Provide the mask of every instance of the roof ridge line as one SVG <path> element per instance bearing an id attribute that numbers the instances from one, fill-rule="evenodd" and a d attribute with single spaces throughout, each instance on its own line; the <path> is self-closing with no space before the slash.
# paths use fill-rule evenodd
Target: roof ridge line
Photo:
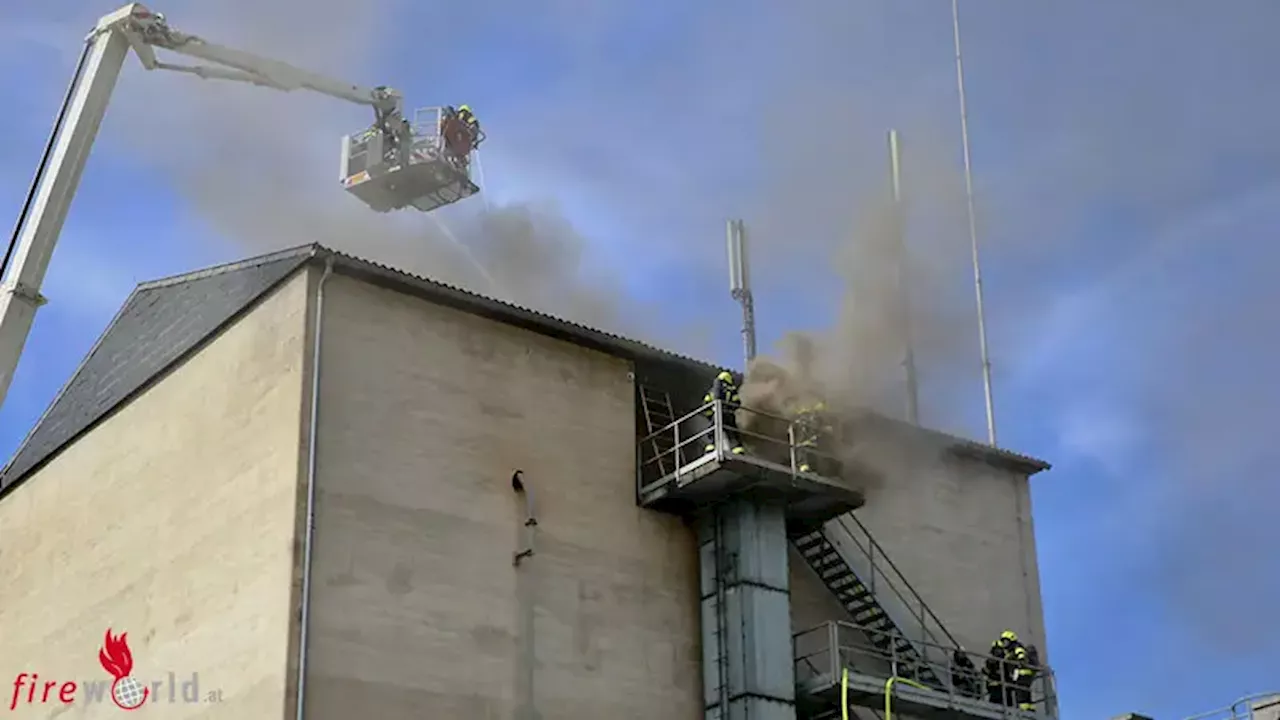
<path id="1" fill-rule="evenodd" d="M 305 253 L 315 255 L 318 249 L 324 249 L 315 243 L 308 243 L 252 257 L 244 260 L 234 261 L 169 276 L 138 284 L 137 289 L 146 290 L 166 287 L 172 285 L 266 264 L 293 256 L 299 256 Z"/>
<path id="2" fill-rule="evenodd" d="M 9 458 L 0 469 L 0 478 L 6 477 L 13 463 L 18 459 L 32 438 L 42 426 L 49 415 L 55 408 L 86 366 L 95 355 L 127 309 L 129 309 L 135 297 L 145 290 L 140 283 L 129 294 L 72 372 L 12 452 Z"/>

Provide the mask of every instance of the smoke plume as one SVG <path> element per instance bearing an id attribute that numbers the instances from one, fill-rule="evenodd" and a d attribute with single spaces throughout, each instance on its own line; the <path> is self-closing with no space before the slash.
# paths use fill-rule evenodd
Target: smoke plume
<path id="1" fill-rule="evenodd" d="M 516 201 L 492 199 L 488 188 L 478 197 L 428 215 L 408 211 L 379 215 L 342 191 L 337 182 L 339 136 L 365 128 L 372 120 L 371 110 L 304 91 L 287 94 L 261 88 L 157 72 L 139 82 L 122 83 L 113 113 L 128 119 L 112 124 L 143 166 L 165 175 L 189 209 L 219 235 L 241 246 L 240 255 L 314 242 L 485 294 L 607 329 L 648 337 L 655 333 L 640 303 L 630 302 L 609 269 L 589 253 L 590 243 L 548 196 Z M 432 28 L 433 44 L 424 50 L 395 31 L 408 6 L 391 0 L 355 2 L 287 0 L 262 4 L 245 0 L 213 4 L 174 0 L 162 8 L 174 28 L 340 79 L 369 86 L 387 83 L 405 92 L 407 107 L 471 102 L 496 129 L 489 130 L 497 169 L 512 163 L 503 157 L 515 146 L 504 137 L 501 106 L 488 116 L 460 80 L 466 36 L 450 39 Z M 421 63 L 401 68 L 391 59 L 407 53 Z M 194 62 L 168 53 L 168 61 Z"/>

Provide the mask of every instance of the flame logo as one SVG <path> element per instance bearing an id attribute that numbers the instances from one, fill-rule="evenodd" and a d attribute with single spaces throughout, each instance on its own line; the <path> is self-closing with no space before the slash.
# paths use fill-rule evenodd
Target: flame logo
<path id="1" fill-rule="evenodd" d="M 113 702 L 123 710 L 134 710 L 144 705 L 149 695 L 149 688 L 144 687 L 138 680 L 130 676 L 133 666 L 133 657 L 127 641 L 127 632 L 113 637 L 110 627 L 106 631 L 103 647 L 99 651 L 99 663 L 114 679 L 111 689 Z"/>
<path id="2" fill-rule="evenodd" d="M 109 627 L 105 634 L 104 646 L 100 649 L 99 658 L 102 667 L 117 680 L 130 675 L 133 665 L 133 658 L 127 642 L 127 632 L 114 637 Z"/>

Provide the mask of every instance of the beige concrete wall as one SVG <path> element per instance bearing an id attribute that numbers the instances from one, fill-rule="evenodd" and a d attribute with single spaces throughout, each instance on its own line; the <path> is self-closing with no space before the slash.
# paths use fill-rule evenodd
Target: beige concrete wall
<path id="1" fill-rule="evenodd" d="M 973 652 L 984 652 L 1003 629 L 1009 627 L 1041 648 L 1043 660 L 1048 660 L 1027 478 L 976 460 L 953 460 L 925 465 L 895 475 L 869 494 L 866 506 L 855 512 L 910 582 L 956 637 Z"/>
<path id="2" fill-rule="evenodd" d="M 694 720 L 701 717 L 696 551 L 693 533 L 677 519 L 635 507 L 634 390 L 626 362 L 336 275 L 326 288 L 322 360 L 321 429 L 308 702 L 309 718 L 510 718 L 531 696 L 540 718 L 653 717 Z M 511 562 L 521 540 L 524 507 L 509 482 L 519 467 L 537 500 L 536 554 L 518 569 Z"/>
<path id="3" fill-rule="evenodd" d="M 40 682 L 109 682 L 97 656 L 107 626 L 127 633 L 135 664 L 134 675 L 145 682 L 162 681 L 152 711 L 168 718 L 281 718 L 285 710 L 296 494 L 298 487 L 306 278 L 300 274 L 166 377 L 78 441 L 0 501 L 0 700 L 7 712 L 17 673 L 38 673 Z M 13 718 L 115 718 L 121 712 L 108 701 L 86 702 L 84 686 L 76 703 L 63 708 L 52 692 L 49 704 L 40 704 L 42 686 L 32 706 L 19 702 Z M 220 690 L 220 703 L 182 703 L 182 682 L 190 682 L 196 672 L 201 700 Z M 175 673 L 175 704 L 169 703 L 168 675 Z"/>
<path id="4" fill-rule="evenodd" d="M 1253 703 L 1251 708 L 1253 716 L 1252 720 L 1280 720 L 1280 695 L 1276 695 L 1269 698 L 1262 700 Z"/>

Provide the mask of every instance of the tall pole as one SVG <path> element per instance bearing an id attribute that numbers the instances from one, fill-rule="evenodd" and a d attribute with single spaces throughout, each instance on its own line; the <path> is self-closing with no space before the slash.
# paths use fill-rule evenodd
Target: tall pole
<path id="1" fill-rule="evenodd" d="M 730 284 L 731 296 L 741 304 L 743 316 L 742 334 L 746 362 L 748 366 L 756 355 L 756 342 L 753 297 L 750 286 L 748 259 L 744 226 L 742 220 L 728 220 L 726 229 L 727 249 L 730 273 Z"/>
<path id="2" fill-rule="evenodd" d="M 892 231 L 898 270 L 898 313 L 903 335 L 904 351 L 903 363 L 906 379 L 907 403 L 907 418 L 910 423 L 919 425 L 918 386 L 911 328 L 910 290 L 905 235 L 905 207 L 902 196 L 901 178 L 900 139 L 897 130 L 890 130 L 888 135 L 890 162 Z"/>
<path id="3" fill-rule="evenodd" d="M 976 307 L 986 414 L 988 443 L 992 446 L 997 446 L 996 425 L 995 421 L 991 369 L 986 331 L 983 287 L 975 213 L 971 159 L 961 43 L 958 0 L 952 0 L 953 33 L 960 119 L 962 139 L 968 226 L 971 250 L 976 302 Z"/>

